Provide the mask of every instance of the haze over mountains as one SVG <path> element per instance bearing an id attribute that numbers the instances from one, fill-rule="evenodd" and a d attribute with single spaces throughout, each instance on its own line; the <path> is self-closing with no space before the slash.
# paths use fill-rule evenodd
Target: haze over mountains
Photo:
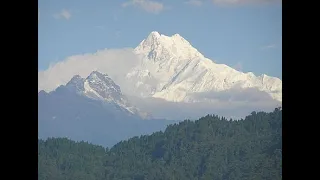
<path id="1" fill-rule="evenodd" d="M 66 85 L 59 86 L 56 90 L 49 93 L 41 90 L 38 96 L 38 130 L 39 138 L 45 139 L 49 137 L 68 137 L 74 140 L 83 140 L 98 144 L 105 146 L 111 146 L 119 141 L 127 139 L 133 136 L 137 136 L 151 133 L 155 131 L 164 130 L 166 125 L 176 122 L 172 121 L 154 119 L 130 104 L 125 95 L 122 94 L 120 87 L 111 80 L 108 75 L 93 71 L 87 78 L 83 78 L 78 75 L 74 76 Z"/>

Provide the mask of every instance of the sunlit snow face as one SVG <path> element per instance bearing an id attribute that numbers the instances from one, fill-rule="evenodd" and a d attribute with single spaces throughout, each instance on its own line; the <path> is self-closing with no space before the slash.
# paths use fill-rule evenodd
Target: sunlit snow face
<path id="1" fill-rule="evenodd" d="M 143 54 L 147 56 L 155 61 L 160 61 L 167 60 L 174 57 L 178 59 L 190 59 L 194 58 L 203 57 L 203 55 L 197 51 L 198 50 L 191 46 L 191 44 L 178 34 L 176 34 L 170 37 L 165 35 L 161 35 L 157 32 L 152 32 L 147 38 L 140 43 L 138 47 L 135 48 L 135 52 L 138 54 Z"/>

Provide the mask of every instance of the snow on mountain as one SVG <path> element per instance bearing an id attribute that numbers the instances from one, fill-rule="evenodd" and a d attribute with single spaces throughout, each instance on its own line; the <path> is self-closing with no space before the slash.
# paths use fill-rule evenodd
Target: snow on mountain
<path id="1" fill-rule="evenodd" d="M 147 113 L 142 112 L 137 108 L 130 104 L 128 100 L 121 91 L 120 87 L 116 84 L 114 82 L 107 74 L 103 74 L 97 71 L 94 71 L 85 79 L 76 74 L 66 85 L 68 89 L 77 93 L 78 94 L 83 95 L 92 99 L 99 100 L 106 102 L 113 103 L 128 111 L 128 112 L 132 114 L 137 115 L 143 118 L 149 118 Z"/>
<path id="2" fill-rule="evenodd" d="M 205 57 L 186 40 L 178 34 L 175 34 L 170 37 L 154 31 L 133 50 L 141 59 L 140 64 L 132 69 L 126 76 L 128 82 L 134 82 L 134 87 L 133 91 L 137 94 L 143 97 L 154 97 L 176 102 L 183 102 L 198 101 L 191 96 L 195 93 L 210 92 L 219 92 L 236 88 L 240 88 L 244 89 L 251 88 L 255 88 L 267 93 L 274 99 L 281 102 L 282 100 L 282 81 L 278 78 L 268 76 L 264 74 L 260 76 L 255 76 L 252 72 L 245 73 L 238 71 L 224 64 L 218 64 Z"/>

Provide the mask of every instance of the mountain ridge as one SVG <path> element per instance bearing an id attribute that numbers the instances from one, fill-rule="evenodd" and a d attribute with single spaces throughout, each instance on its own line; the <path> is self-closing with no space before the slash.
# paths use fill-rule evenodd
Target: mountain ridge
<path id="1" fill-rule="evenodd" d="M 268 93 L 270 98 L 282 103 L 282 80 L 263 74 L 258 76 L 251 72 L 245 73 L 234 69 L 224 64 L 219 64 L 208 58 L 203 55 L 184 38 L 178 34 L 170 36 L 163 35 L 156 31 L 153 31 L 133 49 L 129 50 L 131 55 L 122 59 L 130 64 L 125 71 L 117 74 L 117 71 L 109 74 L 121 87 L 124 93 L 141 97 L 150 97 L 159 98 L 173 102 L 199 102 L 202 100 L 194 98 L 194 94 L 201 93 L 214 93 L 226 91 L 232 89 L 241 89 L 255 88 L 262 92 Z M 65 77 L 59 78 L 55 78 L 49 73 L 39 72 L 41 84 L 39 87 L 48 86 L 57 86 L 52 84 L 63 84 L 67 82 L 76 74 L 81 74 L 84 76 L 96 69 L 104 73 L 109 73 L 106 67 L 101 67 L 102 62 L 105 62 L 105 66 L 109 66 L 109 63 L 116 63 L 112 66 L 121 66 L 120 62 L 115 60 L 108 61 L 108 50 L 103 50 L 95 52 L 92 58 L 88 53 L 82 57 L 74 57 L 67 61 L 74 62 L 77 58 L 95 61 L 99 61 L 100 65 L 96 67 L 92 66 L 86 70 L 76 70 L 71 73 L 67 72 Z M 58 65 L 55 69 L 54 65 L 49 71 L 54 70 L 56 74 L 61 69 Z M 215 102 L 214 99 L 206 98 L 210 101 Z M 111 58 L 119 56 L 120 59 L 121 53 Z"/>
<path id="2" fill-rule="evenodd" d="M 108 147 L 113 145 L 119 141 L 123 140 L 135 135 L 149 134 L 155 131 L 163 129 L 166 125 L 176 122 L 157 118 L 143 118 L 138 114 L 126 110 L 131 107 L 123 107 L 118 102 L 124 99 L 117 100 L 119 101 L 110 98 L 106 100 L 100 98 L 106 94 L 99 92 L 102 96 L 95 96 L 95 93 L 85 94 L 84 87 L 84 82 L 91 83 L 94 78 L 89 82 L 79 76 L 74 76 L 73 80 L 66 85 L 62 85 L 50 92 L 40 91 L 38 94 L 38 138 L 59 137 L 68 137 L 74 140 L 84 140 L 102 145 Z M 90 89 L 98 90 L 98 88 L 91 85 Z M 99 85 L 98 81 L 95 82 Z M 112 98 L 117 96 L 111 96 Z"/>
<path id="3" fill-rule="evenodd" d="M 133 115 L 137 115 L 144 119 L 153 118 L 150 114 L 140 111 L 137 107 L 133 106 L 122 92 L 119 85 L 118 85 L 107 75 L 95 70 L 91 72 L 87 78 L 83 78 L 78 75 L 73 76 L 73 78 L 66 84 L 66 88 L 78 94 L 95 100 L 100 100 L 98 101 L 113 103 L 124 109 Z"/>
<path id="4" fill-rule="evenodd" d="M 237 86 L 244 89 L 249 88 L 256 88 L 269 94 L 272 99 L 282 102 L 282 82 L 279 78 L 268 76 L 264 74 L 260 76 L 255 76 L 252 72 L 244 73 L 236 70 L 224 64 L 218 64 L 203 55 L 186 40 L 178 34 L 167 36 L 153 30 L 133 51 L 142 59 L 139 65 L 135 67 L 127 75 L 127 79 L 137 83 L 133 86 L 137 89 L 143 90 L 142 96 L 162 98 L 168 101 L 173 101 L 177 102 L 186 101 L 190 101 L 188 94 L 213 91 L 218 92 L 230 89 Z M 155 82 L 150 83 L 151 79 Z"/>

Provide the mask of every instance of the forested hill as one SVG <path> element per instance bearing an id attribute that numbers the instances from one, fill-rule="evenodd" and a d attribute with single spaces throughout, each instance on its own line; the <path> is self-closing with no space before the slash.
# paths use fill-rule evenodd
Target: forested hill
<path id="1" fill-rule="evenodd" d="M 168 180 L 196 180 L 200 179 L 207 180 L 266 180 L 270 179 L 275 180 L 282 179 L 282 110 L 278 108 L 271 113 L 259 112 L 253 112 L 243 120 L 233 121 L 213 115 L 203 117 L 196 121 L 184 121 L 178 124 L 168 126 L 164 132 L 159 132 L 149 135 L 131 138 L 130 140 L 121 142 L 117 144 L 109 150 L 102 147 L 82 142 L 77 143 L 63 138 L 49 139 L 45 141 L 39 139 L 39 180 L 58 180 L 62 179 L 75 180 Z"/>

